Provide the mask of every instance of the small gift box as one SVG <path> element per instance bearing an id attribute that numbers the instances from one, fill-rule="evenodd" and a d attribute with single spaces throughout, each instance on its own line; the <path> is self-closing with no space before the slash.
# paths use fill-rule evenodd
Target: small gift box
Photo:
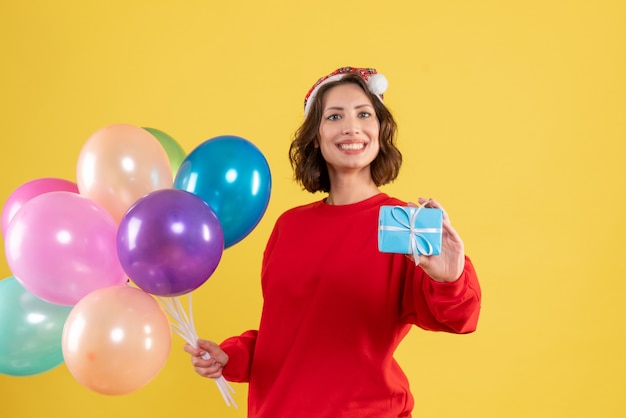
<path id="1" fill-rule="evenodd" d="M 378 239 L 378 248 L 381 252 L 405 254 L 413 254 L 417 263 L 417 255 L 439 255 L 441 250 L 441 241 L 443 213 L 442 209 L 405 206 L 381 206 L 379 214 Z"/>

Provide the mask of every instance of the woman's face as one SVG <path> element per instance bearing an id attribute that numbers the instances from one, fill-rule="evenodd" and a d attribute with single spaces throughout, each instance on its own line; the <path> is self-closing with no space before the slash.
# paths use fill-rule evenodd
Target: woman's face
<path id="1" fill-rule="evenodd" d="M 379 123 L 373 106 L 369 96 L 357 85 L 349 83 L 339 85 L 327 91 L 323 101 L 323 110 L 319 133 L 321 152 L 328 166 L 329 174 L 358 171 L 366 168 L 369 174 L 369 166 L 376 157 L 379 151 Z"/>

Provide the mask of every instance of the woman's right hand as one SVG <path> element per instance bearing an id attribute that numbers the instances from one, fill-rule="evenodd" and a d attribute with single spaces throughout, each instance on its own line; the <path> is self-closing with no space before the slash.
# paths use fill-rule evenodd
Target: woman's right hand
<path id="1" fill-rule="evenodd" d="M 215 379 L 222 376 L 222 371 L 228 362 L 229 358 L 227 354 L 214 342 L 199 339 L 197 342 L 198 347 L 197 348 L 185 343 L 184 350 L 191 355 L 191 361 L 195 371 L 201 376 Z M 207 359 L 203 358 L 207 354 L 208 354 Z"/>

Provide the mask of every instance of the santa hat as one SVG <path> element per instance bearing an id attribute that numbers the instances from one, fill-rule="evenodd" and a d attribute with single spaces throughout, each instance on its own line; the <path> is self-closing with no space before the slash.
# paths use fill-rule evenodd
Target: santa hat
<path id="1" fill-rule="evenodd" d="M 304 101 L 304 110 L 305 118 L 308 114 L 311 106 L 320 87 L 324 84 L 334 81 L 339 80 L 348 73 L 357 73 L 365 80 L 371 93 L 377 96 L 382 102 L 384 93 L 388 87 L 388 82 L 385 76 L 377 73 L 376 69 L 370 68 L 342 67 L 327 75 L 319 79 L 308 92 Z"/>

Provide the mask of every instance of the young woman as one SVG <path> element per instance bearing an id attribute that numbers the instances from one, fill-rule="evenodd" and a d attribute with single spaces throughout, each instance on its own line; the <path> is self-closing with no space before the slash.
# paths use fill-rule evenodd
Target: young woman
<path id="1" fill-rule="evenodd" d="M 248 416 L 260 418 L 385 417 L 410 417 L 414 404 L 408 380 L 393 357 L 395 349 L 413 325 L 428 330 L 467 334 L 475 330 L 480 310 L 480 288 L 473 266 L 464 253 L 464 245 L 444 210 L 441 255 L 419 256 L 418 265 L 409 256 L 378 252 L 377 241 L 379 207 L 385 205 L 408 205 L 381 192 L 378 187 L 395 180 L 403 159 L 395 145 L 396 123 L 383 103 L 386 80 L 374 70 L 345 67 L 319 80 L 305 98 L 305 120 L 291 144 L 290 157 L 296 179 L 308 192 L 328 192 L 325 199 L 289 210 L 278 218 L 264 253 L 261 276 L 264 302 L 259 328 L 228 339 L 220 344 L 199 340 L 197 348 L 185 345 L 197 374 L 212 378 L 223 376 L 230 381 L 249 382 Z M 436 200 L 419 198 L 424 207 L 442 208 Z M 206 351 L 212 359 L 201 359 Z"/>

